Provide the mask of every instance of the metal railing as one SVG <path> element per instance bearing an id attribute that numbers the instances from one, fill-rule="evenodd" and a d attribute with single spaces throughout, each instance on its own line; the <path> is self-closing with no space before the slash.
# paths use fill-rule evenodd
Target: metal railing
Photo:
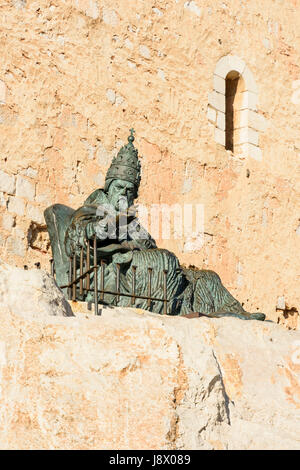
<path id="1" fill-rule="evenodd" d="M 92 248 L 93 254 L 93 263 L 91 266 L 91 245 L 89 240 L 86 241 L 86 256 L 84 256 L 84 247 L 81 248 L 79 259 L 79 275 L 78 277 L 77 256 L 75 252 L 69 259 L 69 271 L 68 284 L 60 286 L 61 290 L 67 288 L 69 300 L 78 301 L 77 294 L 78 290 L 81 298 L 89 292 L 94 292 L 94 309 L 95 315 L 99 315 L 98 304 L 105 304 L 104 299 L 105 294 L 115 295 L 117 304 L 122 296 L 131 298 L 131 306 L 135 305 L 136 299 L 140 299 L 147 300 L 147 308 L 151 309 L 151 302 L 157 301 L 163 303 L 163 314 L 167 314 L 168 303 L 167 292 L 167 276 L 168 270 L 162 269 L 163 277 L 163 298 L 152 297 L 152 278 L 153 268 L 148 267 L 147 295 L 140 295 L 136 293 L 136 266 L 132 266 L 132 278 L 131 293 L 125 293 L 120 291 L 120 264 L 116 263 L 116 268 L 115 291 L 104 288 L 105 282 L 105 267 L 107 264 L 105 259 L 100 259 L 98 265 L 97 244 L 96 235 L 93 240 L 93 244 Z M 55 277 L 55 271 L 54 260 L 50 259 L 51 274 Z M 100 289 L 98 286 L 98 270 L 100 267 Z M 91 288 L 91 274 L 94 273 L 93 288 Z"/>

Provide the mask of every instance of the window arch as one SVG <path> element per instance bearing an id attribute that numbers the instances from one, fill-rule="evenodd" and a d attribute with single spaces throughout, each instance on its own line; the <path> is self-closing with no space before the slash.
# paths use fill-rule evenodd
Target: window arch
<path id="1" fill-rule="evenodd" d="M 215 125 L 215 141 L 223 146 L 237 155 L 250 156 L 258 160 L 262 159 L 261 149 L 259 147 L 259 132 L 265 130 L 266 124 L 264 117 L 257 112 L 258 90 L 253 76 L 250 70 L 243 60 L 236 56 L 228 55 L 221 58 L 218 62 L 215 69 L 213 80 L 214 90 L 209 94 L 208 105 L 208 119 Z"/>

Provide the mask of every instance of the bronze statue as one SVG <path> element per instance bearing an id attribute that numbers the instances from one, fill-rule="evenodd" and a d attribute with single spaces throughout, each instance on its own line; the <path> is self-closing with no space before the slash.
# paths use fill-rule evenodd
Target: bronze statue
<path id="1" fill-rule="evenodd" d="M 130 294 L 133 281 L 136 295 L 134 306 L 152 311 L 160 314 L 164 312 L 163 305 L 164 290 L 167 291 L 168 303 L 166 312 L 170 315 L 185 315 L 194 312 L 212 317 L 232 316 L 244 319 L 265 320 L 265 315 L 261 313 L 248 313 L 223 285 L 218 274 L 209 270 L 188 269 L 181 266 L 175 254 L 164 249 L 159 249 L 150 235 L 141 225 L 133 209 L 133 204 L 138 195 L 141 173 L 137 150 L 134 146 L 133 129 L 126 145 L 121 148 L 107 172 L 104 188 L 95 190 L 86 200 L 82 206 L 75 211 L 65 206 L 57 204 L 45 210 L 45 216 L 50 237 L 58 285 L 68 285 L 69 257 L 75 256 L 76 272 L 80 275 L 79 260 L 90 248 L 89 244 L 96 240 L 95 257 L 105 261 L 105 277 L 91 273 L 90 280 L 91 286 L 96 281 L 100 291 L 103 287 L 105 292 L 98 300 L 107 305 L 132 306 Z M 77 300 L 94 301 L 92 293 L 87 291 L 76 294 Z M 146 299 L 149 288 L 149 272 L 151 276 L 151 296 L 154 300 Z M 118 296 L 114 292 L 117 275 L 119 292 L 125 295 Z"/>

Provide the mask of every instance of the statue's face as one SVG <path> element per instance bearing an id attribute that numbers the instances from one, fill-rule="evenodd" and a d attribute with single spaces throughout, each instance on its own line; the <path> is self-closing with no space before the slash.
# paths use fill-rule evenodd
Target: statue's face
<path id="1" fill-rule="evenodd" d="M 128 208 L 133 205 L 134 200 L 136 193 L 135 185 L 133 183 L 117 179 L 118 180 L 113 180 L 109 186 L 107 195 L 110 203 L 115 209 L 117 211 L 122 211 Z"/>

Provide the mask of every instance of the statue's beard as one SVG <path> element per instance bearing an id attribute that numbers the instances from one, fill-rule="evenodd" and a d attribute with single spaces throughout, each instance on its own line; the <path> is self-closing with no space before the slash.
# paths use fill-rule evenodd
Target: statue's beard
<path id="1" fill-rule="evenodd" d="M 117 212 L 123 212 L 127 211 L 128 207 L 128 201 L 126 197 L 124 196 L 117 196 L 112 200 L 112 204 Z"/>
<path id="2" fill-rule="evenodd" d="M 128 201 L 126 197 L 120 197 L 118 201 L 118 208 L 120 212 L 125 212 L 128 208 Z"/>

